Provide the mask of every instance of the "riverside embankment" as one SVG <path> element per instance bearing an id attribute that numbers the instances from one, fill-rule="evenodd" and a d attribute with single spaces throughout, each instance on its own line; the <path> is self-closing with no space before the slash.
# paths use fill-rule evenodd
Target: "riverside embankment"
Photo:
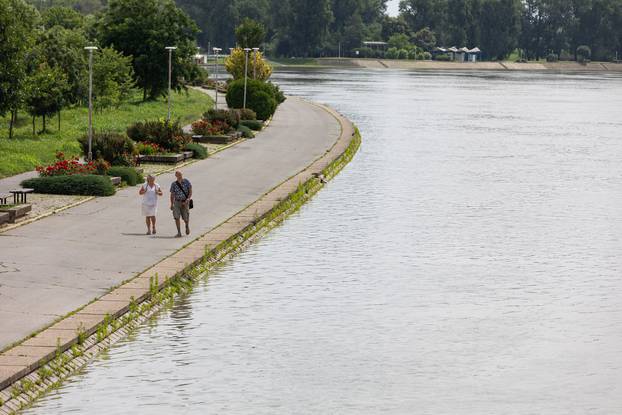
<path id="1" fill-rule="evenodd" d="M 340 168 L 353 154 L 354 129 L 351 123 L 333 111 L 292 97 L 282 105 L 268 129 L 255 139 L 242 143 L 211 158 L 184 168 L 183 173 L 193 182 L 195 205 L 192 217 L 193 234 L 200 237 L 194 240 L 173 238 L 172 224 L 164 202 L 159 213 L 159 235 L 152 237 L 143 236 L 135 188 L 125 189 L 113 197 L 97 199 L 57 215 L 2 234 L 0 241 L 2 276 L 0 291 L 0 347 L 6 348 L 0 356 L 0 389 L 4 388 L 94 333 L 138 304 L 166 286 L 172 277 L 182 274 L 217 251 L 233 251 L 246 239 L 253 236 L 320 188 L 322 174 L 329 176 Z M 55 319 L 79 309 L 16 347 L 8 346 L 53 323 Z M 1 402 L 11 401 L 11 393 L 6 389 L 0 393 Z M 167 188 L 169 183 L 160 178 L 162 185 Z M 94 298 L 98 299 L 80 310 Z"/>
<path id="2" fill-rule="evenodd" d="M 592 62 L 585 64 L 580 64 L 576 62 L 530 62 L 526 63 L 506 62 L 477 62 L 473 63 L 467 62 L 461 63 L 457 62 L 425 61 L 378 59 L 334 58 L 321 58 L 315 60 L 313 64 L 318 66 L 341 67 L 354 67 L 370 69 L 389 69 L 455 71 L 518 71 L 571 72 L 622 72 L 622 63 L 600 62 Z M 306 65 L 311 65 L 308 61 Z"/>

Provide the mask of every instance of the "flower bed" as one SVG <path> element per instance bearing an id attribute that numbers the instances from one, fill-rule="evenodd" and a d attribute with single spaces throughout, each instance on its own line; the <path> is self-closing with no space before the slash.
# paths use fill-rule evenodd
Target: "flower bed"
<path id="1" fill-rule="evenodd" d="M 56 162 L 48 166 L 39 166 L 35 169 L 41 177 L 58 176 L 82 174 L 93 174 L 98 170 L 95 162 L 81 163 L 77 157 L 66 159 L 64 152 L 56 152 Z"/>

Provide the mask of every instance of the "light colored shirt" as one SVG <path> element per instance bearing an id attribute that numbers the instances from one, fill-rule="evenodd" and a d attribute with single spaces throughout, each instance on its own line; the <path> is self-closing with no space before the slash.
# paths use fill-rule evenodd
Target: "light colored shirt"
<path id="1" fill-rule="evenodd" d="M 146 191 L 143 196 L 143 204 L 149 206 L 153 206 L 157 205 L 158 193 L 160 190 L 160 185 L 155 182 L 153 188 L 146 183 L 143 185 L 143 189 Z"/>

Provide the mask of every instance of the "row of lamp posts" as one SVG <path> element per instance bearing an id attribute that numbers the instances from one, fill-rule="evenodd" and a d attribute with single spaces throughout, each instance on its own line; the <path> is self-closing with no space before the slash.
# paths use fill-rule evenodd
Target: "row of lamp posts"
<path id="1" fill-rule="evenodd" d="M 93 79 L 93 52 L 98 49 L 96 46 L 88 46 L 84 48 L 89 52 L 89 83 L 88 126 L 88 148 L 87 161 L 92 161 L 92 139 L 93 135 L 92 114 L 93 108 L 92 101 Z M 260 48 L 244 48 L 245 56 L 245 72 L 244 91 L 243 108 L 246 109 L 247 89 L 248 67 L 248 61 L 249 53 L 252 49 L 254 53 L 253 79 L 256 79 L 257 54 Z M 178 48 L 174 46 L 168 46 L 164 48 L 168 53 L 168 100 L 167 122 L 171 120 L 171 95 L 172 73 L 172 52 Z M 220 56 L 221 48 L 214 47 L 213 50 L 216 58 L 215 69 L 216 86 L 215 89 L 215 108 L 218 109 L 218 82 L 219 78 L 218 69 L 218 61 Z"/>
<path id="2" fill-rule="evenodd" d="M 243 108 L 246 109 L 247 91 L 248 65 L 249 52 L 252 50 L 254 52 L 253 79 L 256 79 L 257 55 L 259 48 L 244 48 L 245 58 L 245 68 L 244 89 Z M 219 66 L 219 61 L 220 53 L 223 49 L 214 47 L 212 49 L 214 53 L 215 57 L 215 108 L 218 109 L 218 88 L 219 74 L 218 70 Z M 229 48 L 231 54 L 234 48 Z"/>

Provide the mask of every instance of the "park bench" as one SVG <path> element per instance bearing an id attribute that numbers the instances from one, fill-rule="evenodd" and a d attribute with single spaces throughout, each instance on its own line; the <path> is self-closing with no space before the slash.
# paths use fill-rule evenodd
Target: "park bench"
<path id="1" fill-rule="evenodd" d="M 12 194 L 13 194 L 14 202 L 14 204 L 22 203 L 26 203 L 27 201 L 27 195 L 34 192 L 34 189 L 23 188 L 23 189 L 12 190 L 8 192 Z"/>

